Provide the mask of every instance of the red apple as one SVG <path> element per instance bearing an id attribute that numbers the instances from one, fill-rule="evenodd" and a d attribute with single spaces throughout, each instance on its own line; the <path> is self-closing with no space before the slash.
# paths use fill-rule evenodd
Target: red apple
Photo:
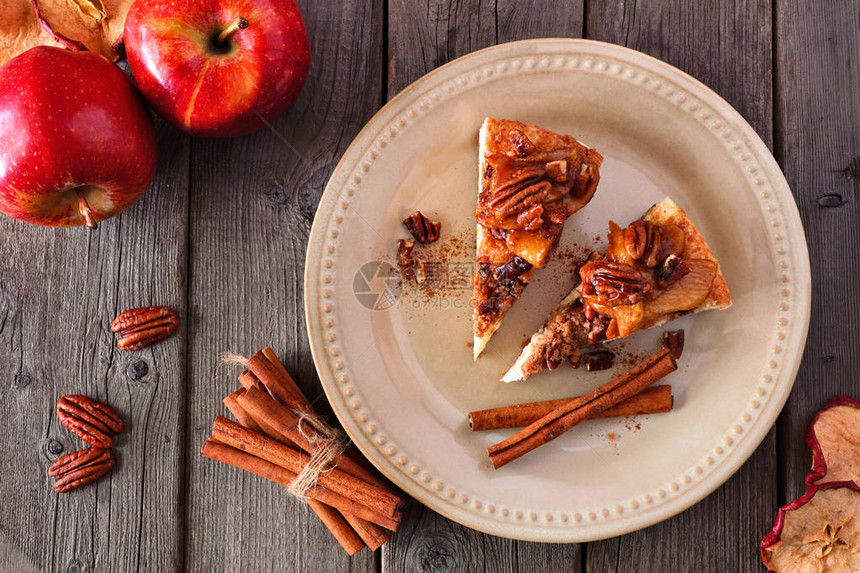
<path id="1" fill-rule="evenodd" d="M 294 0 L 138 0 L 131 7 L 125 25 L 124 42 L 132 74 L 145 98 L 161 116 L 191 135 L 214 137 L 236 136 L 254 131 L 273 121 L 294 103 L 306 80 L 310 59 L 310 46 L 302 16 Z"/>
<path id="2" fill-rule="evenodd" d="M 31 49 L 6 63 L 0 70 L 0 211 L 27 222 L 50 226 L 75 226 L 85 224 L 94 229 L 97 222 L 121 212 L 139 199 L 148 188 L 156 167 L 156 141 L 154 125 L 142 99 L 124 73 L 102 56 L 84 52 L 73 52 L 54 47 L 39 46 Z"/>

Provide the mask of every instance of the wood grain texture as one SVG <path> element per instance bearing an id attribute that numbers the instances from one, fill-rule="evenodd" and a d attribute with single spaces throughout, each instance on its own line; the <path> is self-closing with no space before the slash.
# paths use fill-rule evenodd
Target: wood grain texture
<path id="1" fill-rule="evenodd" d="M 137 353 L 118 351 L 109 323 L 121 309 L 155 303 L 169 305 L 184 319 L 186 292 L 186 239 L 188 164 L 188 139 L 159 122 L 160 161 L 154 185 L 140 202 L 120 216 L 100 223 L 99 230 L 41 228 L 3 217 L 0 221 L 0 314 L 0 408 L 9 413 L 0 420 L 0 493 L 7 502 L 0 523 L 0 571 L 88 571 L 176 570 L 182 563 L 182 438 L 184 430 L 184 325 L 170 339 Z M 116 439 L 117 464 L 108 478 L 67 494 L 55 494 L 46 468 L 58 455 L 82 448 L 85 444 L 59 424 L 54 414 L 58 397 L 76 392 L 111 404 L 124 420 L 126 431 Z M 148 375 L 133 381 L 126 373 L 135 361 L 146 362 Z"/>
<path id="2" fill-rule="evenodd" d="M 310 79 L 296 106 L 268 130 L 236 140 L 190 140 L 158 121 L 160 162 L 155 184 L 142 201 L 121 216 L 102 223 L 99 231 L 39 228 L 0 216 L 0 409 L 0 495 L 8 502 L 0 515 L 0 571 L 490 571 L 760 571 L 756 544 L 771 526 L 778 504 L 800 495 L 810 458 L 802 436 L 813 413 L 839 392 L 860 398 L 858 341 L 853 327 L 860 322 L 860 306 L 850 295 L 860 271 L 855 255 L 860 228 L 860 99 L 860 6 L 856 1 L 829 3 L 826 10 L 811 0 L 737 0 L 733 2 L 566 0 L 340 0 L 330 3 L 300 1 L 311 35 L 313 58 Z M 810 249 L 813 279 L 813 311 L 808 345 L 795 388 L 777 427 L 736 475 L 704 501 L 676 517 L 637 533 L 585 545 L 557 545 L 520 542 L 485 535 L 458 525 L 412 501 L 406 508 L 402 528 L 381 551 L 348 558 L 315 516 L 274 484 L 198 456 L 215 414 L 226 414 L 220 399 L 235 388 L 237 371 L 218 362 L 225 349 L 247 354 L 272 344 L 311 399 L 321 397 L 304 327 L 302 280 L 307 236 L 323 186 L 349 142 L 382 103 L 419 77 L 459 56 L 498 43 L 535 37 L 581 36 L 592 38 L 626 45 L 670 62 L 700 79 L 729 101 L 774 149 L 798 201 Z M 108 478 L 69 494 L 55 495 L 45 471 L 52 460 L 84 445 L 53 416 L 57 398 L 67 393 L 84 393 L 113 405 L 128 427 L 117 441 L 118 464 Z M 117 351 L 108 324 L 120 310 L 146 304 L 168 304 L 183 321 L 173 338 L 136 354 Z M 136 362 L 146 363 L 147 375 L 130 376 Z M 315 406 L 331 415 L 324 397 Z"/>
<path id="3" fill-rule="evenodd" d="M 537 37 L 580 37 L 582 32 L 583 4 L 563 0 L 519 2 L 515 0 L 500 0 L 496 2 L 430 0 L 423 2 L 408 0 L 390 0 L 388 16 L 388 98 L 392 97 L 412 82 L 441 65 L 473 51 L 500 43 Z M 404 520 L 404 525 L 383 548 L 383 572 L 423 571 L 581 571 L 582 547 L 576 544 L 554 545 L 521 542 L 482 534 L 455 523 L 414 502 Z"/>
<path id="4" fill-rule="evenodd" d="M 307 237 L 324 185 L 344 149 L 382 103 L 382 1 L 345 0 L 327 3 L 300 2 L 311 39 L 312 57 L 310 76 L 297 104 L 268 129 L 234 140 L 195 140 L 192 145 L 190 246 L 191 250 L 189 328 L 196 334 L 189 344 L 187 454 L 188 459 L 187 496 L 186 569 L 193 571 L 376 571 L 376 555 L 365 550 L 350 559 L 308 507 L 290 497 L 283 487 L 200 456 L 199 451 L 210 431 L 215 414 L 227 414 L 220 400 L 237 387 L 237 368 L 219 364 L 221 354 L 227 350 L 248 355 L 271 344 L 311 400 L 321 394 L 305 332 L 302 285 Z"/>
<path id="5" fill-rule="evenodd" d="M 605 0 L 589 0 L 586 12 L 586 28 L 588 38 L 622 44 L 657 57 L 689 73 L 715 90 L 746 118 L 766 143 L 772 144 L 771 6 L 767 0 L 744 0 L 732 3 L 705 3 L 688 0 L 669 0 L 642 2 L 621 2 Z M 777 474 L 774 431 L 772 429 L 759 448 L 733 478 L 706 499 L 680 515 L 650 528 L 618 538 L 590 544 L 587 551 L 587 572 L 677 571 L 761 571 L 757 543 L 769 528 L 776 510 Z"/>
<path id="6" fill-rule="evenodd" d="M 826 9 L 811 0 L 790 1 L 776 1 L 776 121 L 778 129 L 776 152 L 798 203 L 809 247 L 812 279 L 812 312 L 806 351 L 792 395 L 778 423 L 780 464 L 784 478 L 780 502 L 795 499 L 804 492 L 803 481 L 812 460 L 804 439 L 804 433 L 814 414 L 836 394 L 846 394 L 860 400 L 860 385 L 856 374 L 860 371 L 860 342 L 856 327 L 860 322 L 860 304 L 853 295 L 860 271 L 857 255 L 860 244 L 860 103 L 857 89 L 860 84 L 860 3 L 853 1 L 828 4 Z"/>
<path id="7" fill-rule="evenodd" d="M 388 95 L 389 99 L 414 81 L 436 68 L 460 56 L 500 43 L 540 37 L 582 37 L 583 6 L 581 1 L 499 0 L 488 2 L 477 0 L 426 0 L 419 2 L 412 0 L 388 0 Z"/>

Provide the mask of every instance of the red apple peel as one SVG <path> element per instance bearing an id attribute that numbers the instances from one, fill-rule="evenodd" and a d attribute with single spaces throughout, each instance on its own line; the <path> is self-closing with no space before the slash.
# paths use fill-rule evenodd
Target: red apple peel
<path id="1" fill-rule="evenodd" d="M 124 41 L 130 69 L 139 89 L 154 110 L 169 122 L 190 135 L 202 137 L 229 137 L 247 134 L 270 125 L 295 102 L 306 80 L 311 58 L 309 38 L 296 0 L 149 0 L 134 2 L 125 23 Z"/>
<path id="2" fill-rule="evenodd" d="M 0 212 L 30 223 L 58 227 L 86 225 L 90 227 L 127 209 L 145 193 L 155 173 L 157 158 L 155 129 L 149 113 L 133 85 L 121 70 L 103 57 L 86 51 L 74 52 L 54 47 L 38 46 L 11 60 L 0 68 L 0 137 Z M 94 83 L 100 85 L 98 90 L 91 89 Z"/>

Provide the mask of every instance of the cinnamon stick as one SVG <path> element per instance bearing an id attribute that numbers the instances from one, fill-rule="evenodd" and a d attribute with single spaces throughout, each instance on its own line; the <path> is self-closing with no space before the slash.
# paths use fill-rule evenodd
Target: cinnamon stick
<path id="1" fill-rule="evenodd" d="M 339 510 L 314 499 L 307 499 L 306 502 L 347 553 L 350 557 L 368 545 L 356 528 L 346 516 L 351 514 L 341 513 Z M 363 520 L 359 520 L 363 523 L 369 524 L 374 527 L 379 527 Z M 372 550 L 377 549 L 374 546 Z M 352 518 L 358 520 L 358 518 Z"/>
<path id="2" fill-rule="evenodd" d="M 628 372 L 587 394 L 572 400 L 521 430 L 509 438 L 489 448 L 487 452 L 493 466 L 497 469 L 557 437 L 597 412 L 604 411 L 638 393 L 658 380 L 677 369 L 677 364 L 669 349 L 663 349 Z"/>
<path id="3" fill-rule="evenodd" d="M 222 402 L 241 425 L 253 431 L 262 432 L 260 427 L 238 402 L 238 398 L 246 392 L 246 388 L 240 388 L 235 391 L 223 399 Z"/>
<path id="4" fill-rule="evenodd" d="M 576 398 L 562 398 L 558 399 L 519 404 L 471 412 L 469 416 L 469 423 L 472 431 L 522 427 L 529 425 L 561 406 Z M 593 413 L 588 419 L 597 419 L 669 412 L 674 404 L 670 385 L 660 385 L 647 388 L 626 400 L 606 410 Z"/>
<path id="5" fill-rule="evenodd" d="M 212 436 L 213 440 L 246 452 L 298 474 L 310 460 L 309 456 L 275 440 L 247 429 L 223 416 L 217 416 L 214 423 Z M 334 466 L 320 474 L 317 481 L 319 485 L 351 500 L 357 504 L 389 518 L 397 517 L 404 501 L 397 496 L 384 491 L 377 487 L 354 477 Z M 386 527 L 393 524 L 370 520 Z"/>
<path id="6" fill-rule="evenodd" d="M 343 517 L 371 551 L 374 551 L 380 547 L 389 539 L 390 535 L 386 530 L 371 522 L 357 517 L 349 513 L 344 512 Z"/>
<path id="7" fill-rule="evenodd" d="M 240 383 L 246 390 L 256 386 L 257 387 L 264 388 L 262 383 L 250 370 L 245 370 L 237 377 Z"/>
<path id="8" fill-rule="evenodd" d="M 267 358 L 263 351 L 259 351 L 248 360 L 248 364 L 251 371 L 262 383 L 273 397 L 286 406 L 292 409 L 302 411 L 310 410 L 309 403 L 281 363 L 280 368 Z M 268 349 L 273 356 L 272 350 Z"/>
<path id="9" fill-rule="evenodd" d="M 243 451 L 215 441 L 210 438 L 199 452 L 208 458 L 245 470 L 288 488 L 296 478 L 296 473 Z M 305 494 L 312 509 L 316 512 L 314 505 L 326 505 L 352 515 L 362 515 L 362 519 L 373 518 L 367 521 L 374 521 L 379 516 L 360 506 L 351 500 L 323 487 L 313 485 Z M 351 539 L 345 526 L 349 526 L 348 522 L 339 523 L 335 518 L 331 518 L 334 528 L 328 527 L 340 542 L 343 537 L 345 543 L 351 548 L 355 548 L 355 539 Z M 386 527 L 390 520 L 382 517 L 380 525 Z"/>

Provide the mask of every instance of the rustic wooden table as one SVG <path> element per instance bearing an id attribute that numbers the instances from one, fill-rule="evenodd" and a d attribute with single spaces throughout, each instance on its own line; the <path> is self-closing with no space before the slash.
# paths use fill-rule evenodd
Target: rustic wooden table
<path id="1" fill-rule="evenodd" d="M 42 229 L 4 217 L 0 221 L 0 482 L 0 571 L 252 571 L 273 570 L 306 571 L 760 571 L 757 543 L 770 528 L 778 506 L 801 494 L 810 459 L 802 437 L 811 415 L 836 393 L 860 394 L 853 376 L 860 368 L 853 327 L 860 324 L 860 306 L 849 297 L 860 277 L 857 260 L 860 180 L 860 4 L 855 0 L 821 3 L 815 0 L 658 1 L 550 0 L 447 1 L 443 0 L 338 0 L 334 2 L 301 2 L 314 49 L 310 77 L 298 103 L 269 130 L 234 140 L 197 140 L 159 122 L 160 164 L 153 188 L 138 205 L 94 231 Z M 805 357 L 788 404 L 775 428 L 733 478 L 698 505 L 663 523 L 625 536 L 589 544 L 552 545 L 511 541 L 468 530 L 413 502 L 407 509 L 401 529 L 381 551 L 348 558 L 316 518 L 278 486 L 201 457 L 198 453 L 224 396 L 235 386 L 235 372 L 218 364 L 222 351 L 251 352 L 271 343 L 311 397 L 321 395 L 303 325 L 302 282 L 306 242 L 315 209 L 329 175 L 356 132 L 391 97 L 424 74 L 457 57 L 493 44 L 528 38 L 557 36 L 589 38 L 622 44 L 663 59 L 702 80 L 735 106 L 772 148 L 794 192 L 806 230 L 813 272 L 813 311 Z M 119 438 L 119 461 L 110 478 L 66 496 L 54 494 L 45 468 L 61 453 L 78 449 L 77 439 L 59 425 L 53 413 L 57 398 L 81 392 L 116 405 L 130 430 Z M 183 321 L 176 337 L 138 353 L 118 352 L 108 325 L 120 309 L 162 303 L 177 309 Z"/>

